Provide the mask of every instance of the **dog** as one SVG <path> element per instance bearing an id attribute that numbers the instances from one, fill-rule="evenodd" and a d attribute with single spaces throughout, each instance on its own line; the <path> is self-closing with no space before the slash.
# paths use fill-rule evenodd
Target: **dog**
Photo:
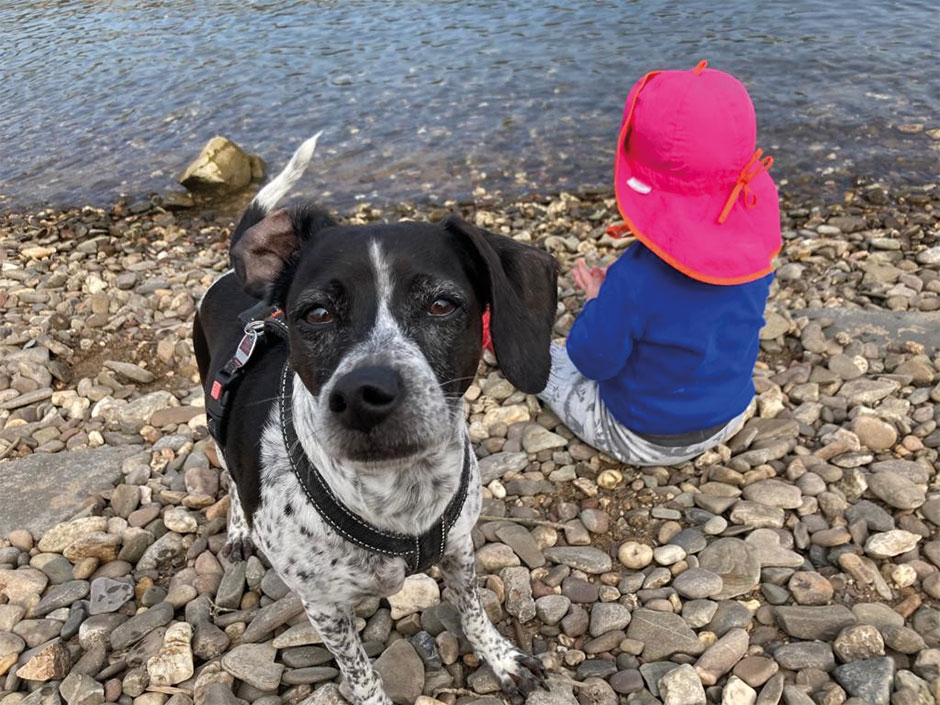
<path id="1" fill-rule="evenodd" d="M 227 543 L 223 552 L 240 561 L 256 546 L 304 605 L 305 613 L 334 657 L 356 705 L 391 705 L 356 633 L 354 609 L 364 598 L 396 594 L 407 575 L 438 561 L 471 647 L 491 668 L 507 692 L 526 694 L 545 683 L 541 661 L 515 648 L 488 620 L 478 596 L 471 531 L 481 511 L 481 483 L 464 418 L 462 396 L 475 376 L 481 355 L 482 313 L 489 306 L 493 347 L 504 375 L 519 389 L 532 394 L 544 388 L 550 370 L 549 346 L 556 308 L 557 265 L 548 253 L 451 216 L 438 223 L 341 225 L 317 205 L 276 208 L 311 160 L 319 134 L 300 146 L 282 172 L 255 195 L 233 233 L 230 252 L 233 269 L 214 282 L 199 304 L 194 323 L 194 348 L 207 399 L 229 395 L 221 427 L 214 434 L 232 481 Z M 243 312 L 258 308 L 260 301 L 278 309 L 276 317 L 245 321 Z M 226 389 L 227 370 L 239 372 L 237 387 Z"/>

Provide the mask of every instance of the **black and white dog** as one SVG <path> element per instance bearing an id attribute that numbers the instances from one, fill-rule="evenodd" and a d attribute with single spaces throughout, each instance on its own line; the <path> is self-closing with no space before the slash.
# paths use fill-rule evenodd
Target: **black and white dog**
<path id="1" fill-rule="evenodd" d="M 358 705 L 391 704 L 356 634 L 354 608 L 363 598 L 396 594 L 408 574 L 438 561 L 460 613 L 465 636 L 508 691 L 527 692 L 543 682 L 542 663 L 511 645 L 488 620 L 477 593 L 471 532 L 481 509 L 480 480 L 463 417 L 462 396 L 475 375 L 481 354 L 481 313 L 489 305 L 494 350 L 505 376 L 524 392 L 540 391 L 550 371 L 549 346 L 556 304 L 556 264 L 549 254 L 450 217 L 441 222 L 342 226 L 317 206 L 273 210 L 305 169 L 317 144 L 314 136 L 297 150 L 287 167 L 257 194 L 236 228 L 231 245 L 233 271 L 222 276 L 206 293 L 195 316 L 194 345 L 208 400 L 236 352 L 256 341 L 245 336 L 266 326 L 277 329 L 243 371 L 227 410 L 221 452 L 233 480 L 227 550 L 237 560 L 257 545 L 289 587 L 301 597 L 307 615 L 334 656 Z M 281 309 L 275 323 L 252 321 L 247 329 L 242 314 L 261 299 Z"/>

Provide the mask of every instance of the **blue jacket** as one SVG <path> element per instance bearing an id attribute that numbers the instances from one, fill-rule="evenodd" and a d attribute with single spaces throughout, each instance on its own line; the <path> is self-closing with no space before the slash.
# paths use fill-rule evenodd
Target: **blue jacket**
<path id="1" fill-rule="evenodd" d="M 567 353 L 581 374 L 599 382 L 600 396 L 616 420 L 638 434 L 671 435 L 698 432 L 727 422 L 746 409 L 754 394 L 752 375 L 759 348 L 759 335 L 773 274 L 745 284 L 725 286 L 707 284 L 693 279 L 672 268 L 638 241 L 610 266 L 597 298 L 587 302 L 571 329 L 567 341 Z"/>

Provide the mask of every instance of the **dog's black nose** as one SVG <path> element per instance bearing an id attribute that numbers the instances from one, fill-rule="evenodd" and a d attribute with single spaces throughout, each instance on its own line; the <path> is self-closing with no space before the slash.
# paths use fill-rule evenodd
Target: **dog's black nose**
<path id="1" fill-rule="evenodd" d="M 343 425 L 363 432 L 371 430 L 389 416 L 399 404 L 402 394 L 402 381 L 399 373 L 389 367 L 367 366 L 353 370 L 339 379 L 329 397 L 329 409 L 339 416 Z"/>

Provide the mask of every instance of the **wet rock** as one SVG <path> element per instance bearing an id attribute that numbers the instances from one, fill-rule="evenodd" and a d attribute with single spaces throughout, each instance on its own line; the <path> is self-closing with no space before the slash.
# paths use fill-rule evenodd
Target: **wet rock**
<path id="1" fill-rule="evenodd" d="M 200 154 L 184 171 L 178 180 L 187 190 L 214 193 L 222 193 L 239 190 L 248 186 L 252 180 L 252 164 L 250 156 L 235 143 L 223 136 L 215 136 L 207 142 Z"/>

